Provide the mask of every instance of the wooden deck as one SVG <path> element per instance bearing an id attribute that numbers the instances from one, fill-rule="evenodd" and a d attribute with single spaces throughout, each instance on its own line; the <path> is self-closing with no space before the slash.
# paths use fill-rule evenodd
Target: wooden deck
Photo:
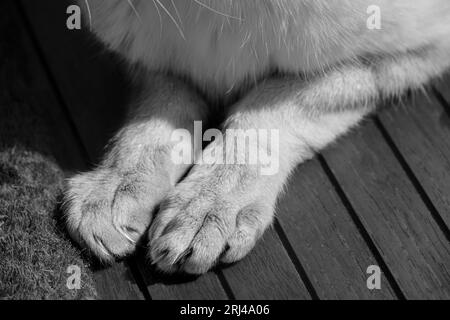
<path id="1" fill-rule="evenodd" d="M 152 271 L 140 255 L 95 273 L 101 299 L 110 299 L 450 299 L 450 79 L 435 84 L 428 92 L 428 97 L 420 94 L 396 106 L 382 106 L 378 115 L 369 119 L 359 128 L 314 159 L 300 166 L 289 184 L 288 191 L 279 203 L 276 223 L 250 255 L 242 261 L 230 267 L 216 270 L 196 279 L 161 277 Z M 47 112 L 55 136 L 60 142 L 54 157 L 68 173 L 83 170 L 97 162 L 108 139 L 120 125 L 126 103 L 130 95 L 130 89 L 117 60 L 92 41 L 86 31 L 70 31 L 65 28 L 68 2 L 60 0 L 11 0 L 11 15 L 17 15 L 17 27 L 24 36 L 21 43 L 29 80 Z M 371 265 L 377 265 L 382 269 L 381 290 L 368 290 L 366 268 Z"/>

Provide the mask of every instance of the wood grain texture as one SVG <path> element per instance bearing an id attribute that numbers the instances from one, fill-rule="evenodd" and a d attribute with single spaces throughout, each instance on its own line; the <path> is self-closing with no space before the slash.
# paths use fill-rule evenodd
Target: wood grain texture
<path id="1" fill-rule="evenodd" d="M 280 300 L 311 299 L 310 295 L 291 261 L 274 229 L 270 229 L 264 234 L 262 239 L 251 253 L 240 262 L 222 270 L 237 300 L 238 299 L 257 299 Z"/>
<path id="2" fill-rule="evenodd" d="M 368 121 L 349 137 L 343 139 L 335 146 L 325 151 L 324 156 L 364 226 L 372 238 L 403 292 L 407 298 L 417 299 L 450 298 L 450 276 L 448 266 L 450 262 L 450 245 L 433 218 L 380 133 L 372 121 Z"/>
<path id="3" fill-rule="evenodd" d="M 148 267 L 148 263 L 140 262 L 138 265 L 142 274 L 144 275 L 144 280 L 152 299 L 157 300 L 225 300 L 229 298 L 224 290 L 217 274 L 211 271 L 199 277 L 196 277 L 184 275 L 164 275 L 157 272 Z"/>
<path id="4" fill-rule="evenodd" d="M 450 113 L 450 70 L 448 73 L 441 78 L 433 82 L 433 87 L 441 94 L 445 101 L 445 107 L 447 112 Z"/>
<path id="5" fill-rule="evenodd" d="M 376 260 L 371 253 L 333 187 L 320 165 L 319 160 L 315 159 L 300 166 L 292 176 L 286 193 L 279 202 L 277 216 L 295 252 L 314 285 L 320 298 L 325 299 L 396 299 L 395 294 L 383 274 L 382 281 L 384 285 L 381 290 L 368 290 L 366 283 L 368 266 L 377 264 Z"/>
<path id="6" fill-rule="evenodd" d="M 391 107 L 380 113 L 379 117 L 383 125 L 409 167 L 426 194 L 430 198 L 432 205 L 444 222 L 447 235 L 450 224 L 450 117 L 431 91 L 429 96 L 418 95 L 404 105 Z"/>
<path id="7" fill-rule="evenodd" d="M 213 271 L 199 278 L 163 277 L 155 272 L 139 257 L 135 261 L 148 292 L 153 299 L 224 299 L 228 297 L 222 281 L 231 289 L 231 295 L 239 299 L 309 299 L 310 295 L 298 272 L 300 263 L 318 296 L 324 299 L 394 299 L 395 295 L 386 277 L 382 277 L 382 290 L 369 291 L 366 286 L 366 267 L 377 262 L 325 172 L 316 159 L 299 167 L 293 175 L 285 195 L 280 199 L 277 212 L 280 229 L 269 231 L 253 252 L 241 262 L 224 269 L 222 278 Z M 450 280 L 448 267 L 450 263 L 449 243 L 414 184 L 374 123 L 369 121 L 361 130 L 345 138 L 323 153 L 327 162 L 354 210 L 407 298 L 450 298 Z M 73 122 L 92 163 L 97 162 L 107 141 L 121 124 L 131 91 L 122 67 L 117 58 L 107 53 L 84 31 L 68 31 L 65 26 L 67 16 L 65 10 L 70 1 L 38 0 L 21 0 L 56 85 L 68 109 L 69 117 Z M 448 119 L 439 104 L 419 98 L 409 111 L 397 108 L 384 110 L 380 115 L 381 123 L 425 192 L 448 227 L 449 220 Z M 116 299 L 143 298 L 128 268 L 122 263 L 97 273 L 99 288 L 104 298 Z M 58 124 L 56 130 L 63 140 L 58 152 L 72 170 L 85 169 L 80 148 L 71 147 L 77 143 L 65 124 Z M 450 84 L 437 86 L 444 98 L 450 101 Z M 55 123 L 64 116 L 55 102 Z M 280 232 L 285 232 L 286 239 L 280 238 Z"/>
<path id="8" fill-rule="evenodd" d="M 67 176 L 72 172 L 86 167 L 86 159 L 83 158 L 82 154 L 65 115 L 51 85 L 31 40 L 23 26 L 25 25 L 20 15 L 16 12 L 16 6 L 11 4 L 11 11 L 7 14 L 13 14 L 18 22 L 18 28 L 22 28 L 18 32 L 21 36 L 21 41 L 23 45 L 22 51 L 27 53 L 22 59 L 22 65 L 28 76 L 28 85 L 33 91 L 23 92 L 24 95 L 33 101 L 33 106 L 46 114 L 46 118 L 48 127 L 53 136 L 55 143 L 52 147 L 54 156 L 58 164 L 64 171 Z M 133 280 L 123 275 L 126 271 L 121 263 L 113 268 L 107 270 L 103 270 L 94 274 L 97 286 L 97 290 L 100 298 L 115 299 L 142 299 L 143 297 Z"/>

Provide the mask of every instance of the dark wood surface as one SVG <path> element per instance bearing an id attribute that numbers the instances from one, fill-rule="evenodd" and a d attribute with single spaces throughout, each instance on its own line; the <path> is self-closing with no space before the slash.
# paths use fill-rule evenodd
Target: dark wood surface
<path id="1" fill-rule="evenodd" d="M 422 200 L 395 157 L 372 120 L 368 122 L 352 134 L 350 139 L 344 139 L 338 144 L 324 152 L 325 157 L 354 210 L 374 242 L 387 266 L 391 271 L 400 288 L 407 298 L 412 298 L 446 296 L 450 294 L 448 283 L 449 275 L 447 270 L 450 254 L 450 248 L 447 241 Z"/>
<path id="2" fill-rule="evenodd" d="M 450 120 L 449 116 L 450 82 L 442 80 L 429 93 L 429 99 L 420 93 L 400 106 L 386 106 L 373 118 L 326 150 L 319 157 L 300 166 L 292 176 L 285 195 L 279 201 L 276 223 L 250 255 L 236 265 L 218 269 L 196 279 L 164 277 L 155 273 L 140 255 L 98 272 L 96 277 L 101 297 L 105 299 L 335 299 L 450 299 L 450 249 L 448 228 L 450 220 Z M 29 67 L 38 79 L 36 86 L 44 89 L 55 131 L 61 140 L 61 166 L 70 161 L 70 171 L 81 171 L 98 162 L 107 141 L 120 126 L 131 89 L 123 67 L 113 55 L 105 52 L 86 31 L 70 31 L 65 28 L 67 1 L 41 0 L 23 0 L 17 2 L 21 22 L 31 40 L 24 49 L 32 61 Z M 382 290 L 369 290 L 366 285 L 366 270 L 369 265 L 378 265 L 382 270 Z"/>

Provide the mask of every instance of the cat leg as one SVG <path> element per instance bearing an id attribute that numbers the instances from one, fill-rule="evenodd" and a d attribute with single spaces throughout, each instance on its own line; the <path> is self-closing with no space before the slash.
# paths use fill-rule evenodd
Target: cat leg
<path id="1" fill-rule="evenodd" d="M 161 75 L 151 75 L 144 86 L 144 92 L 125 125 L 111 141 L 108 152 L 100 165 L 91 172 L 79 174 L 68 180 L 65 196 L 65 214 L 68 229 L 73 238 L 93 251 L 101 260 L 106 261 L 131 253 L 151 222 L 153 211 L 160 201 L 186 172 L 190 166 L 189 164 L 174 164 L 170 157 L 172 147 L 171 136 L 174 129 L 184 128 L 192 132 L 194 120 L 204 120 L 206 105 L 184 83 Z M 192 148 L 191 143 L 187 148 Z"/>
<path id="2" fill-rule="evenodd" d="M 421 86 L 423 82 L 443 71 L 443 66 L 434 68 L 433 62 L 424 57 L 408 55 L 402 58 L 381 60 L 375 65 L 357 65 L 343 66 L 306 83 L 298 78 L 266 80 L 235 106 L 223 129 L 224 138 L 214 140 L 205 150 L 205 154 L 213 154 L 221 150 L 227 155 L 231 152 L 236 155 L 235 142 L 229 143 L 228 136 L 237 132 L 229 130 L 263 130 L 279 133 L 279 139 L 249 140 L 247 149 L 236 151 L 245 161 L 237 165 L 218 161 L 205 161 L 194 166 L 187 177 L 171 191 L 164 201 L 150 228 L 150 254 L 153 261 L 160 269 L 169 272 L 179 270 L 196 274 L 206 272 L 219 261 L 230 263 L 239 260 L 250 251 L 273 219 L 276 200 L 293 168 L 313 155 L 357 124 L 364 116 L 374 110 L 379 95 Z M 272 155 L 272 170 L 264 170 L 268 163 L 261 157 L 255 162 L 250 162 L 252 150 L 257 150 L 258 155 Z M 417 75 L 418 68 L 427 71 Z"/>

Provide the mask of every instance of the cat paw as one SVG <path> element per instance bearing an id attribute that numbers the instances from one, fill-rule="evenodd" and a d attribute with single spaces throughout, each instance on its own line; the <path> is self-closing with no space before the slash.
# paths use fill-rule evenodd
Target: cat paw
<path id="1" fill-rule="evenodd" d="M 110 262 L 117 258 L 123 257 L 133 252 L 137 244 L 146 231 L 151 222 L 154 209 L 170 189 L 170 185 L 168 175 L 162 174 L 135 172 L 119 173 L 115 170 L 107 168 L 100 168 L 90 172 L 81 174 L 69 179 L 65 193 L 65 221 L 70 234 L 81 246 L 89 248 L 101 261 Z"/>
<path id="2" fill-rule="evenodd" d="M 150 257 L 153 263 L 161 270 L 165 272 L 184 272 L 192 274 L 201 274 L 206 272 L 220 261 L 226 263 L 230 263 L 240 260 L 250 252 L 264 231 L 271 222 L 273 215 L 273 201 L 267 201 L 269 197 L 265 197 L 260 193 L 264 188 L 258 190 L 258 183 L 245 182 L 245 178 L 234 176 L 225 178 L 222 172 L 210 172 L 206 169 L 206 173 L 198 172 L 190 175 L 171 192 L 161 205 L 161 210 L 156 216 L 149 230 L 150 248 Z"/>

